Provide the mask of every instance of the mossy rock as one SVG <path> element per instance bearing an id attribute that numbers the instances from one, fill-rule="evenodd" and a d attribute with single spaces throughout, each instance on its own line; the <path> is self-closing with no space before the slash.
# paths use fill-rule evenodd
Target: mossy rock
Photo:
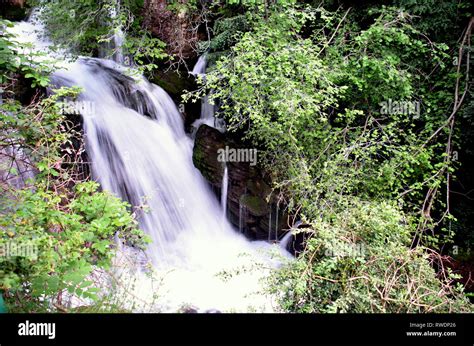
<path id="1" fill-rule="evenodd" d="M 172 98 L 179 101 L 184 90 L 193 90 L 196 86 L 194 78 L 186 73 L 185 71 L 180 71 L 179 73 L 174 71 L 166 71 L 168 72 L 157 70 L 159 71 L 154 72 L 153 76 L 149 76 L 149 80 L 153 83 L 159 86 L 165 90 Z"/>
<path id="2" fill-rule="evenodd" d="M 223 174 L 223 164 L 217 160 L 217 153 L 219 149 L 224 147 L 224 137 L 220 132 L 213 128 L 206 125 L 201 125 L 196 134 L 195 143 L 193 151 L 193 164 L 201 173 L 208 182 L 216 186 L 220 186 Z"/>
<path id="3" fill-rule="evenodd" d="M 240 201 L 241 205 L 245 206 L 250 213 L 256 216 L 263 216 L 267 214 L 268 212 L 268 205 L 265 200 L 257 196 L 249 195 L 247 194 L 240 197 Z"/>
<path id="4" fill-rule="evenodd" d="M 158 70 L 151 75 L 147 75 L 149 81 L 159 86 L 166 91 L 177 105 L 184 105 L 184 109 L 180 107 L 180 112 L 184 117 L 185 127 L 187 131 L 191 131 L 191 126 L 194 121 L 200 117 L 201 107 L 201 102 L 193 102 L 190 100 L 184 104 L 182 100 L 182 95 L 187 91 L 191 91 L 196 89 L 196 82 L 194 76 L 189 75 L 187 71 L 182 71 L 178 72 L 172 70 L 168 71 Z M 163 69 L 168 68 L 163 65 Z"/>
<path id="5" fill-rule="evenodd" d="M 215 173 L 206 163 L 208 159 L 205 150 L 200 146 L 195 146 L 194 148 L 193 155 L 192 157 L 194 166 L 198 169 L 206 180 L 210 182 L 217 182 L 217 180 L 214 173 Z"/>
<path id="6" fill-rule="evenodd" d="M 261 180 L 248 180 L 246 185 L 248 190 L 249 191 L 254 195 L 259 196 L 263 198 L 266 198 L 271 194 L 272 190 L 264 181 L 260 179 Z"/>

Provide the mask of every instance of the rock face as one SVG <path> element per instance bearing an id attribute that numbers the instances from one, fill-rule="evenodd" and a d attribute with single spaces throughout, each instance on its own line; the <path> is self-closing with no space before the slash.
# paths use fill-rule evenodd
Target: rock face
<path id="1" fill-rule="evenodd" d="M 168 52 L 170 54 L 176 55 L 183 59 L 187 59 L 195 57 L 196 53 L 193 48 L 198 40 L 198 35 L 197 30 L 193 30 L 192 18 L 185 12 L 181 10 L 171 11 L 168 5 L 173 2 L 165 0 L 145 0 L 144 5 L 144 25 L 158 38 L 167 44 Z M 177 1 L 177 3 L 185 3 L 186 0 Z"/>
<path id="2" fill-rule="evenodd" d="M 185 91 L 196 90 L 196 84 L 195 77 L 191 75 L 186 71 L 177 71 L 169 69 L 163 70 L 160 69 L 153 72 L 153 75 L 147 76 L 150 81 L 164 89 L 178 106 L 178 108 L 183 117 L 186 130 L 190 131 L 191 124 L 200 116 L 201 108 L 199 101 L 194 103 L 190 101 L 183 104 L 182 97 Z"/>
<path id="3" fill-rule="evenodd" d="M 20 21 L 25 19 L 27 14 L 26 9 L 26 0 L 2 0 L 0 3 L 0 17 L 4 19 L 15 21 Z"/>
<path id="4" fill-rule="evenodd" d="M 224 169 L 226 164 L 228 169 L 228 180 L 227 217 L 231 223 L 249 238 L 263 240 L 278 240 L 288 227 L 287 222 L 288 215 L 284 211 L 284 207 L 280 204 L 278 208 L 277 200 L 269 185 L 262 176 L 259 169 L 248 162 L 218 162 L 218 150 L 226 147 L 238 149 L 238 145 L 215 129 L 206 125 L 201 125 L 196 134 L 193 156 L 194 165 L 199 169 L 205 179 L 209 182 L 216 194 L 220 197 Z"/>

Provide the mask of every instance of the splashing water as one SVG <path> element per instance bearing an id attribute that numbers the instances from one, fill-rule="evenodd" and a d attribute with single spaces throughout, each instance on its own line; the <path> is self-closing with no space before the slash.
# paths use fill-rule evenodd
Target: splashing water
<path id="1" fill-rule="evenodd" d="M 123 46 L 125 39 L 125 35 L 122 28 L 118 15 L 120 12 L 120 1 L 117 1 L 115 5 L 108 8 L 110 18 L 117 23 L 111 31 L 109 35 L 108 41 L 103 43 L 99 50 L 99 56 L 102 58 L 106 58 L 110 56 L 111 59 L 120 64 L 124 64 Z"/>

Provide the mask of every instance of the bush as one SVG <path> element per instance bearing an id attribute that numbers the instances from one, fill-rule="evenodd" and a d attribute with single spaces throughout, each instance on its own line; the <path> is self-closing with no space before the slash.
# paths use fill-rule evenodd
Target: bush
<path id="1" fill-rule="evenodd" d="M 279 296 L 281 306 L 284 311 L 320 313 L 326 312 L 377 313 L 464 312 L 473 312 L 472 306 L 462 294 L 462 287 L 451 285 L 456 276 L 443 272 L 437 275 L 430 263 L 435 253 L 423 247 L 410 248 L 411 235 L 409 222 L 398 208 L 387 202 L 381 203 L 363 203 L 352 200 L 346 210 L 334 214 L 330 221 L 320 219 L 313 222 L 306 250 L 298 259 L 290 263 L 274 276 L 272 284 L 273 292 Z"/>
<path id="2" fill-rule="evenodd" d="M 267 16 L 249 15 L 252 26 L 202 80 L 203 88 L 190 97 L 196 97 L 213 90 L 211 97 L 219 106 L 217 115 L 226 119 L 230 131 L 236 132 L 259 149 L 259 165 L 273 178 L 273 187 L 280 192 L 294 218 L 312 225 L 311 237 L 303 254 L 278 274 L 272 284 L 275 293 L 281 294 L 282 310 L 297 312 L 437 312 L 472 310 L 459 287 L 453 284 L 454 276 L 442 270 L 436 271 L 433 262 L 438 255 L 430 248 L 449 241 L 451 234 L 437 232 L 451 216 L 439 193 L 446 182 L 446 174 L 453 172 L 453 163 L 445 155 L 451 146 L 448 131 L 433 132 L 446 122 L 446 113 L 451 112 L 452 97 L 445 97 L 455 85 L 446 44 L 434 43 L 410 23 L 412 16 L 398 9 L 381 7 L 367 13 L 364 30 L 348 11 L 330 12 L 321 7 L 298 5 L 272 10 Z M 418 113 L 392 111 L 384 112 L 382 105 L 390 99 L 422 103 Z M 361 246 L 364 250 L 363 256 L 353 255 Z M 433 71 L 440 73 L 434 78 Z"/>
<path id="3" fill-rule="evenodd" d="M 4 215 L 0 221 L 2 232 L 0 239 L 0 248 L 9 249 L 15 246 L 19 249 L 29 247 L 29 253 L 18 253 L 0 257 L 0 268 L 1 286 L 14 301 L 14 310 L 27 308 L 27 311 L 34 311 L 45 302 L 61 306 L 61 293 L 66 290 L 71 294 L 84 298 L 97 299 L 97 288 L 93 286 L 93 282 L 86 280 L 96 265 L 100 268 L 108 268 L 114 253 L 113 235 L 118 232 L 133 245 L 144 246 L 143 234 L 136 227 L 136 222 L 127 209 L 128 205 L 124 202 L 106 192 L 97 192 L 98 184 L 94 182 L 83 182 L 76 186 L 76 194 L 72 197 L 52 192 L 39 185 L 34 191 L 27 189 L 17 192 L 13 198 L 9 198 L 9 212 Z"/>

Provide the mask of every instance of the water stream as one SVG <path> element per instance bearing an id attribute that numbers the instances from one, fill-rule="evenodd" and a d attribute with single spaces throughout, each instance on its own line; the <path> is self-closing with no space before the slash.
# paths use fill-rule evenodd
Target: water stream
<path id="1" fill-rule="evenodd" d="M 278 262 L 267 253 L 271 246 L 265 242 L 250 242 L 232 228 L 225 218 L 228 182 L 226 168 L 223 181 L 222 208 L 199 172 L 192 164 L 193 139 L 185 133 L 182 119 L 175 104 L 164 90 L 141 77 L 131 77 L 128 69 L 111 60 L 92 58 L 81 58 L 53 74 L 52 81 L 57 86 L 80 86 L 83 90 L 77 103 L 93 104 L 92 111 L 83 115 L 87 152 L 91 159 L 93 176 L 103 188 L 128 201 L 135 207 L 142 207 L 139 217 L 140 227 L 153 239 L 145 254 L 153 269 L 147 270 L 135 262 L 127 262 L 130 270 L 122 270 L 121 284 L 133 282 L 133 292 L 117 291 L 127 295 L 127 307 L 135 311 L 175 311 L 184 305 L 192 305 L 200 311 L 213 308 L 225 311 L 272 311 L 272 297 L 261 293 L 262 285 L 261 281 Z M 36 23 L 19 23 L 15 31 L 20 35 L 27 35 L 29 31 L 22 31 L 21 26 L 31 29 Z M 35 36 L 38 46 L 44 47 L 44 42 Z M 278 247 L 272 250 L 284 256 Z M 116 263 L 126 263 L 119 258 Z"/>

